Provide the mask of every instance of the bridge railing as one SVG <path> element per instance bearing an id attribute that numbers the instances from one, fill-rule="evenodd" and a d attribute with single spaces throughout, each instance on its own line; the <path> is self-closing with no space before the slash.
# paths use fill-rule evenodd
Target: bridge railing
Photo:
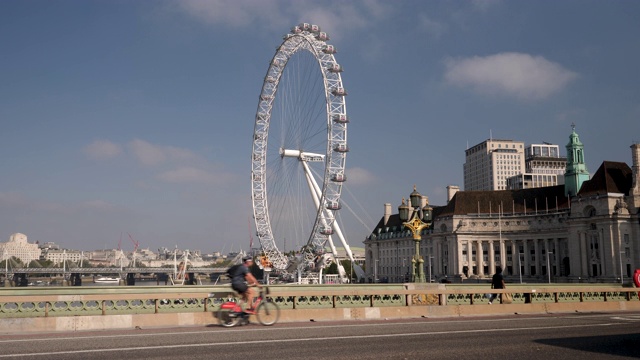
<path id="1" fill-rule="evenodd" d="M 480 306 L 489 304 L 488 294 L 510 293 L 513 297 L 513 304 L 575 303 L 640 302 L 638 289 L 609 286 L 559 286 L 542 288 L 534 286 L 520 286 L 516 288 L 503 290 L 445 285 L 418 288 L 400 284 L 396 285 L 309 285 L 271 286 L 269 297 L 284 310 L 399 307 L 406 308 L 426 306 L 437 307 L 468 306 Z M 235 296 L 228 286 L 187 286 L 165 287 L 140 286 L 136 287 L 102 287 L 72 288 L 58 287 L 43 289 L 21 288 L 10 288 L 0 289 L 0 318 L 56 317 L 61 316 L 184 313 L 209 312 L 217 311 L 220 304 Z"/>

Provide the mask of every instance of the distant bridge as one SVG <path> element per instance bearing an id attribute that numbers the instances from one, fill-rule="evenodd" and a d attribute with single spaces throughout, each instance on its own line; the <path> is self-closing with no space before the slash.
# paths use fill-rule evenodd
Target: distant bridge
<path id="1" fill-rule="evenodd" d="M 1 273 L 6 273 L 7 277 L 16 274 L 58 274 L 62 275 L 67 274 L 122 274 L 130 274 L 151 273 L 155 274 L 159 273 L 166 274 L 173 273 L 177 270 L 173 267 L 128 267 L 116 268 L 112 267 L 92 268 L 30 268 L 13 268 Z M 189 267 L 185 272 L 189 273 L 208 274 L 221 274 L 226 273 L 227 267 Z"/>

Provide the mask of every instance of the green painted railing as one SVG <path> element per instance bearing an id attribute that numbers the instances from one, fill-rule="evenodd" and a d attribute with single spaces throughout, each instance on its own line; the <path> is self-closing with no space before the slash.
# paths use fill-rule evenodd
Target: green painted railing
<path id="1" fill-rule="evenodd" d="M 589 302 L 639 302 L 638 289 L 609 285 L 530 285 L 510 285 L 504 290 L 492 290 L 487 285 L 427 284 L 368 284 L 364 285 L 270 285 L 270 298 L 278 304 L 281 309 L 300 310 L 308 309 L 353 308 L 396 306 L 404 307 L 417 306 L 488 305 L 488 295 L 492 293 L 512 293 L 514 304 Z M 0 318 L 13 318 L 102 315 L 180 313 L 217 311 L 221 303 L 235 297 L 229 286 L 155 286 L 115 287 L 59 287 L 37 288 L 0 288 Z"/>

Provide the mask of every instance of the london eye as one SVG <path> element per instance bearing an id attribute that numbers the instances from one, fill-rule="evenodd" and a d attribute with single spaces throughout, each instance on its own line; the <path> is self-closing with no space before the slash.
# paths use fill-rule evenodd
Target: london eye
<path id="1" fill-rule="evenodd" d="M 349 148 L 347 142 L 348 119 L 345 98 L 347 94 L 342 81 L 343 67 L 335 60 L 336 48 L 328 43 L 329 36 L 316 25 L 304 23 L 294 27 L 286 35 L 269 64 L 259 97 L 253 136 L 251 180 L 253 212 L 256 230 L 263 252 L 274 270 L 291 273 L 295 271 L 311 273 L 320 271 L 335 258 L 337 252 L 334 239 L 338 239 L 352 261 L 353 257 L 336 217 L 342 207 L 340 198 L 343 184 L 346 180 L 345 163 Z M 299 246 L 297 261 L 284 253 L 286 243 L 292 248 Z"/>

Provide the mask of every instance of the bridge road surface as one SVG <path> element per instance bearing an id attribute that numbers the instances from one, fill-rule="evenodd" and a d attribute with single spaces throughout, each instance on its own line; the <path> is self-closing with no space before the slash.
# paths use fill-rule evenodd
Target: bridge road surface
<path id="1" fill-rule="evenodd" d="M 450 359 L 589 359 L 607 359 L 640 358 L 640 312 L 619 313 L 585 313 L 550 315 L 518 315 L 495 317 L 480 317 L 333 322 L 281 323 L 269 327 L 253 324 L 230 329 L 223 328 L 214 323 L 208 326 L 56 333 L 42 333 L 26 335 L 7 335 L 7 329 L 0 329 L 0 359 L 89 359 L 93 360 L 148 359 L 186 360 L 203 359 Z"/>

